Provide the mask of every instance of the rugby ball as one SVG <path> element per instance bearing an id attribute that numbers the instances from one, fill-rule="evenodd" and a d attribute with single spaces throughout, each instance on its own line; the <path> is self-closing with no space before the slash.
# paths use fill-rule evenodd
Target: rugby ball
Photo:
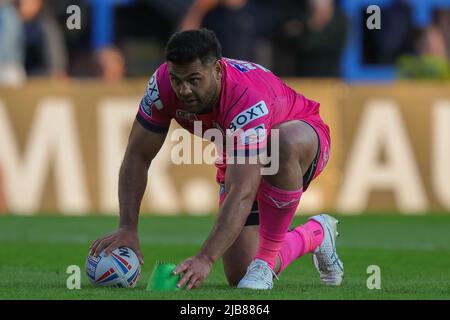
<path id="1" fill-rule="evenodd" d="M 97 286 L 118 287 L 131 288 L 135 286 L 140 276 L 141 269 L 138 257 L 132 249 L 127 247 L 121 247 L 114 250 L 106 257 L 103 251 L 97 258 L 89 254 L 86 261 L 86 272 L 89 280 L 92 285 Z"/>

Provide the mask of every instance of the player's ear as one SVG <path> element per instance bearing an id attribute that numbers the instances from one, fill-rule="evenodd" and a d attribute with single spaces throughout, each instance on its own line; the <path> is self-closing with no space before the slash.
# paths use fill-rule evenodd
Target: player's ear
<path id="1" fill-rule="evenodd" d="M 220 62 L 220 60 L 217 60 L 214 65 L 214 71 L 215 71 L 214 73 L 216 77 L 216 80 L 220 80 L 222 76 L 222 66 Z"/>

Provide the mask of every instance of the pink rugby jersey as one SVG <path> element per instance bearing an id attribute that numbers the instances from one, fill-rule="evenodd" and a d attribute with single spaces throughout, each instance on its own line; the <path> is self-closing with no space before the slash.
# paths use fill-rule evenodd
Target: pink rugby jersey
<path id="1" fill-rule="evenodd" d="M 272 128 L 281 123 L 293 120 L 302 120 L 313 126 L 320 136 L 324 135 L 329 139 L 329 128 L 322 120 L 319 114 L 319 103 L 309 99 L 291 89 L 270 71 L 260 65 L 250 62 L 226 58 L 222 58 L 221 62 L 223 71 L 220 98 L 217 104 L 210 113 L 198 114 L 186 111 L 171 86 L 167 63 L 162 64 L 155 72 L 148 82 L 146 91 L 140 103 L 137 119 L 142 126 L 152 131 L 160 133 L 167 133 L 171 119 L 175 119 L 181 126 L 194 134 L 194 121 L 201 121 L 202 136 L 207 129 L 215 128 L 227 133 L 242 132 L 241 141 L 237 149 L 244 148 L 251 151 L 256 144 L 258 149 L 265 148 L 265 144 Z M 219 183 L 223 183 L 226 164 L 223 160 L 216 163 L 218 170 L 217 179 Z"/>

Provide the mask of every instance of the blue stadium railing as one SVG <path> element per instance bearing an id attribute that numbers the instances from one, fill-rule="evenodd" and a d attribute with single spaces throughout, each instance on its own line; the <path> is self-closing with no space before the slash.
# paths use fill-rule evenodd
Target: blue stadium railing
<path id="1" fill-rule="evenodd" d="M 98 49 L 110 45 L 114 42 L 114 28 L 115 24 L 114 17 L 114 10 L 116 6 L 133 4 L 136 0 L 88 0 L 91 6 L 92 14 L 92 25 L 93 27 L 91 39 L 91 48 Z"/>
<path id="2" fill-rule="evenodd" d="M 366 26 L 361 26 L 361 15 L 369 5 L 377 5 L 381 8 L 388 6 L 397 0 L 341 0 L 341 6 L 348 16 L 350 27 L 347 46 L 344 52 L 341 63 L 343 78 L 350 82 L 364 81 L 368 80 L 373 81 L 385 81 L 394 80 L 396 76 L 394 66 L 390 65 L 383 66 L 365 65 L 362 63 L 363 53 L 363 28 Z M 422 27 L 427 25 L 431 22 L 433 10 L 439 8 L 450 8 L 450 0 L 406 0 L 411 6 L 413 23 L 415 26 Z M 381 16 L 383 14 L 381 9 Z"/>

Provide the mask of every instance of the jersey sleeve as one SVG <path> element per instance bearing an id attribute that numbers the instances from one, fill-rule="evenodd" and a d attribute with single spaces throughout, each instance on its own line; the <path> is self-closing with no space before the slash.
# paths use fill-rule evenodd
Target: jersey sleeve
<path id="1" fill-rule="evenodd" d="M 160 68 L 158 68 L 148 81 L 145 93 L 140 102 L 138 111 L 136 118 L 139 123 L 148 130 L 159 133 L 166 133 L 168 130 L 170 125 L 171 117 L 163 111 L 164 107 L 162 99 L 161 101 L 160 80 Z"/>
<path id="2" fill-rule="evenodd" d="M 257 94 L 245 93 L 232 105 L 228 116 L 226 117 L 224 125 L 226 129 L 226 140 L 227 156 L 242 157 L 254 156 L 266 151 L 268 138 L 271 127 L 271 119 L 270 104 L 268 100 Z"/>

